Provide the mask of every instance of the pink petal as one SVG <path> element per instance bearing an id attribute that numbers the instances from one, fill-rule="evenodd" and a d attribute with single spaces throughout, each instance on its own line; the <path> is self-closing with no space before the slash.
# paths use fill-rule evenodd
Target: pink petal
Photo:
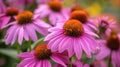
<path id="1" fill-rule="evenodd" d="M 60 37 L 61 39 L 62 35 L 60 35 L 55 37 L 48 43 L 48 48 L 52 50 L 53 51 L 57 51 L 58 49 L 57 50 L 58 44 L 61 40 Z"/>
<path id="2" fill-rule="evenodd" d="M 61 35 L 62 33 L 62 31 L 56 31 L 51 33 L 45 37 L 44 41 L 48 41 L 57 36 Z"/>
<path id="3" fill-rule="evenodd" d="M 74 52 L 74 50 L 73 47 L 74 49 L 73 45 L 74 47 L 73 43 L 74 41 L 73 40 L 75 39 L 69 38 L 67 50 L 68 50 L 68 53 L 69 57 L 73 56 Z"/>
<path id="4" fill-rule="evenodd" d="M 50 28 L 51 26 L 47 23 L 42 20 L 38 19 L 37 18 L 34 22 L 34 24 L 38 26 L 39 27 L 46 28 Z"/>
<path id="5" fill-rule="evenodd" d="M 79 38 L 81 42 L 78 43 L 81 43 L 81 46 L 83 50 L 84 50 L 87 55 L 87 57 L 91 58 L 91 52 L 89 44 L 84 37 L 80 37 L 82 38 Z"/>
<path id="6" fill-rule="evenodd" d="M 68 45 L 69 39 L 68 37 L 64 37 L 61 41 L 58 48 L 59 52 L 61 53 L 66 50 Z"/>
<path id="7" fill-rule="evenodd" d="M 35 67 L 42 67 L 43 64 L 42 61 L 40 61 L 36 63 Z"/>
<path id="8" fill-rule="evenodd" d="M 25 28 L 28 34 L 33 41 L 37 41 L 37 36 L 35 31 L 31 25 L 26 25 Z"/>
<path id="9" fill-rule="evenodd" d="M 17 66 L 18 67 L 23 67 L 28 64 L 30 64 L 28 63 L 34 59 L 35 58 L 27 58 L 23 60 L 22 59 L 22 63 L 21 61 Z"/>
<path id="10" fill-rule="evenodd" d="M 24 31 L 24 38 L 27 42 L 29 40 L 29 36 L 25 28 Z"/>
<path id="11" fill-rule="evenodd" d="M 19 30 L 20 30 L 19 26 L 15 31 L 13 36 L 12 43 L 10 44 L 14 44 L 17 38 Z"/>
<path id="12" fill-rule="evenodd" d="M 2 26 L 1 24 L 2 27 L 0 28 L 3 28 L 7 25 L 10 20 L 10 17 L 6 17 L 2 18 L 3 22 L 2 20 Z"/>
<path id="13" fill-rule="evenodd" d="M 80 59 L 82 55 L 82 51 L 81 44 L 78 40 L 79 39 L 74 39 L 74 43 L 73 46 L 74 44 L 74 49 L 77 59 Z"/>
<path id="14" fill-rule="evenodd" d="M 64 66 L 65 67 L 67 67 L 63 61 L 58 57 L 53 55 L 52 57 L 51 55 L 51 59 L 57 63 L 58 63 Z"/>
<path id="15" fill-rule="evenodd" d="M 36 31 L 45 36 L 49 33 L 48 32 L 47 29 L 39 27 L 35 25 L 33 26 Z"/>
<path id="16" fill-rule="evenodd" d="M 55 56 L 62 60 L 65 64 L 69 64 L 70 62 L 68 56 L 66 56 L 60 53 L 54 53 L 53 56 Z"/>
<path id="17" fill-rule="evenodd" d="M 23 27 L 22 25 L 19 31 L 18 40 L 18 42 L 21 46 L 23 38 L 24 33 L 23 35 L 24 31 Z"/>
<path id="18" fill-rule="evenodd" d="M 44 4 L 46 5 L 41 5 L 38 7 L 39 8 L 35 10 L 35 15 L 39 14 L 39 16 L 43 18 L 47 16 L 48 14 L 49 16 L 50 11 L 48 5 Z"/>
<path id="19" fill-rule="evenodd" d="M 41 67 L 51 67 L 51 63 L 47 60 L 43 60 L 42 63 L 43 61 L 43 66 Z"/>
<path id="20" fill-rule="evenodd" d="M 22 59 L 26 58 L 29 58 L 35 56 L 29 52 L 25 52 L 18 55 L 19 58 L 24 58 Z"/>
<path id="21" fill-rule="evenodd" d="M 11 41 L 12 39 L 13 41 L 13 36 L 11 35 L 14 35 L 14 32 L 17 28 L 16 24 L 15 26 L 10 27 L 7 32 L 5 38 L 6 45 L 7 43 L 8 45 Z"/>
<path id="22" fill-rule="evenodd" d="M 52 13 L 49 15 L 49 19 L 50 21 L 53 25 L 57 25 L 55 24 L 59 22 L 57 21 L 64 19 L 64 18 L 61 14 L 57 13 Z"/>

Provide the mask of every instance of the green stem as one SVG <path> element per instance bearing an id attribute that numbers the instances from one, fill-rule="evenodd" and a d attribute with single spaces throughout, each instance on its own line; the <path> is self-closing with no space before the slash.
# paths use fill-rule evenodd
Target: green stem
<path id="1" fill-rule="evenodd" d="M 69 63 L 68 67 L 72 67 L 72 62 L 74 61 L 75 57 L 73 55 L 70 59 L 70 65 Z"/>
<path id="2" fill-rule="evenodd" d="M 16 44 L 17 53 L 19 54 L 21 52 L 20 49 L 20 44 L 19 46 L 18 42 L 14 43 Z"/>
<path id="3" fill-rule="evenodd" d="M 112 51 L 110 51 L 110 54 L 108 62 L 108 67 L 111 67 L 111 59 Z"/>
<path id="4" fill-rule="evenodd" d="M 31 40 L 29 40 L 28 45 L 29 51 L 31 51 L 32 50 L 31 45 Z"/>

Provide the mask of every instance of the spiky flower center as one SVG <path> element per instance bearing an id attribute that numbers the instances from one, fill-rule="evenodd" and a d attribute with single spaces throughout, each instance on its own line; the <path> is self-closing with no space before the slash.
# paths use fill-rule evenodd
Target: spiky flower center
<path id="1" fill-rule="evenodd" d="M 80 21 L 74 19 L 70 19 L 72 20 L 69 20 L 65 23 L 63 27 L 64 31 L 64 34 L 72 37 L 77 37 L 82 35 L 84 31 L 82 24 Z"/>
<path id="2" fill-rule="evenodd" d="M 22 24 L 20 25 L 30 23 L 33 21 L 33 13 L 29 11 L 24 11 L 20 13 L 17 15 L 17 18 L 18 24 Z"/>
<path id="3" fill-rule="evenodd" d="M 78 20 L 83 23 L 86 23 L 87 19 L 88 21 L 88 16 L 86 12 L 82 10 L 75 10 L 77 11 L 73 11 L 70 15 L 70 19 L 74 19 Z"/>
<path id="4" fill-rule="evenodd" d="M 120 46 L 120 42 L 118 37 L 117 34 L 117 33 L 112 32 L 110 36 L 107 41 L 107 47 L 111 49 L 112 50 L 119 50 Z"/>
<path id="5" fill-rule="evenodd" d="M 19 12 L 19 10 L 17 8 L 13 7 L 12 8 L 8 8 L 6 11 L 6 15 L 9 16 L 14 16 L 18 14 Z"/>
<path id="6" fill-rule="evenodd" d="M 56 0 L 50 0 L 52 1 L 48 2 L 48 4 L 51 10 L 52 10 L 56 12 L 60 12 L 62 8 L 62 6 L 61 2 L 60 2 Z"/>
<path id="7" fill-rule="evenodd" d="M 38 45 L 35 49 L 35 55 L 36 59 L 41 60 L 45 59 L 49 59 L 52 54 L 50 49 L 47 49 L 47 45 L 45 44 L 40 44 L 42 45 Z"/>

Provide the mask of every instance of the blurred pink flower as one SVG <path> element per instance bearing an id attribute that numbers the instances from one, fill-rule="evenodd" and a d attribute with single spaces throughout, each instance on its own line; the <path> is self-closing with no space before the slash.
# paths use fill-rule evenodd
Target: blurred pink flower
<path id="1" fill-rule="evenodd" d="M 2 29 L 11 21 L 15 20 L 15 16 L 19 13 L 19 10 L 17 8 L 13 7 L 9 8 L 5 11 L 5 12 L 0 14 L 0 29 Z"/>
<path id="2" fill-rule="evenodd" d="M 97 51 L 96 50 L 97 44 L 93 36 L 96 36 L 97 38 L 97 35 L 88 29 L 84 26 L 82 24 L 80 21 L 72 19 L 73 20 L 69 20 L 64 23 L 58 23 L 56 27 L 50 28 L 49 31 L 52 32 L 45 37 L 45 41 L 48 41 L 48 48 L 52 50 L 50 51 L 54 51 L 52 52 L 57 51 L 62 52 L 66 50 L 68 51 L 68 55 L 71 57 L 75 52 L 76 57 L 79 59 L 81 58 L 82 54 L 82 50 L 86 53 L 87 57 L 91 58 L 89 57 L 91 57 L 91 52 Z"/>
<path id="3" fill-rule="evenodd" d="M 43 44 L 38 45 L 36 48 L 34 48 L 36 49 L 30 52 L 25 52 L 18 55 L 18 57 L 23 59 L 23 61 L 16 66 L 19 67 L 32 67 L 30 66 L 35 67 L 52 67 L 52 66 L 49 60 L 52 60 L 57 63 L 62 65 L 64 67 L 68 67 L 64 64 L 66 63 L 69 63 L 69 61 L 68 57 L 59 53 L 51 52 L 48 48 L 47 50 L 47 45 Z"/>
<path id="4" fill-rule="evenodd" d="M 7 0 L 7 2 L 9 5 L 10 6 L 20 8 L 22 9 L 26 6 L 34 2 L 36 0 Z"/>
<path id="5" fill-rule="evenodd" d="M 103 60 L 96 60 L 89 66 L 92 67 L 108 67 L 106 62 Z"/>
<path id="6" fill-rule="evenodd" d="M 68 16 L 68 10 L 65 8 L 63 8 L 62 3 L 56 0 L 51 0 L 51 1 L 44 4 L 39 5 L 37 9 L 36 9 L 34 13 L 35 13 L 36 17 L 43 18 L 48 17 L 49 20 L 51 25 L 56 25 L 57 21 L 60 20 L 64 19 L 67 14 Z"/>
<path id="7" fill-rule="evenodd" d="M 91 67 L 87 64 L 82 65 L 84 64 L 79 60 L 75 60 L 72 65 L 72 67 Z M 55 66 L 53 67 L 63 67 L 63 66 L 59 64 L 55 64 Z"/>
<path id="8" fill-rule="evenodd" d="M 111 59 L 111 61 L 114 67 L 119 67 L 120 66 L 119 61 L 120 63 L 120 56 L 119 58 L 120 54 L 120 34 L 112 33 L 111 34 L 109 37 L 107 41 L 103 40 L 99 40 L 98 42 L 100 46 L 100 51 L 96 57 L 97 60 L 100 60 L 105 58 L 109 56 Z"/>
<path id="9" fill-rule="evenodd" d="M 6 7 L 2 0 L 0 0 L 0 14 L 5 12 L 6 11 Z"/>
<path id="10" fill-rule="evenodd" d="M 7 31 L 5 38 L 6 45 L 7 44 L 11 44 L 9 43 L 14 44 L 17 38 L 18 38 L 18 42 L 21 46 L 23 38 L 28 41 L 30 37 L 33 41 L 37 41 L 37 38 L 36 31 L 40 33 L 45 36 L 46 34 L 47 36 L 48 31 L 47 30 L 50 26 L 42 20 L 40 19 L 35 19 L 33 14 L 31 13 L 33 12 L 28 11 L 24 11 L 20 13 L 19 13 L 16 18 L 16 21 L 11 22 L 8 26 L 10 26 L 10 27 Z"/>
<path id="11" fill-rule="evenodd" d="M 106 38 L 106 35 L 109 35 L 110 32 L 112 32 L 112 30 L 117 29 L 117 24 L 115 20 L 111 19 L 107 16 L 99 16 L 101 17 L 97 17 L 95 20 L 95 25 L 98 27 L 100 36 L 102 38 Z"/>

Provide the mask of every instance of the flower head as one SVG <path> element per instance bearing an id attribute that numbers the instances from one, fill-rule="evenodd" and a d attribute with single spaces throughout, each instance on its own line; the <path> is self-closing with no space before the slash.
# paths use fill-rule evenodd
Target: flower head
<path id="1" fill-rule="evenodd" d="M 112 18 L 111 20 L 110 17 L 106 16 L 102 16 L 98 17 L 95 21 L 95 23 L 99 30 L 99 32 L 101 35 L 102 36 L 106 35 L 110 35 L 110 34 L 112 31 L 113 30 L 117 28 L 116 21 L 115 22 Z"/>
<path id="2" fill-rule="evenodd" d="M 7 31 L 5 38 L 6 42 L 6 44 L 10 44 L 8 43 L 14 44 L 14 43 L 18 37 L 18 42 L 21 46 L 23 38 L 28 41 L 30 37 L 33 41 L 36 41 L 37 39 L 36 31 L 40 33 L 45 36 L 46 34 L 47 36 L 48 31 L 47 30 L 50 26 L 46 23 L 40 19 L 39 19 L 34 18 L 34 16 L 32 12 L 28 11 L 24 11 L 20 13 L 19 13 L 16 18 L 16 21 L 11 22 L 8 26 L 10 26 L 10 27 Z"/>
<path id="3" fill-rule="evenodd" d="M 75 10 L 77 11 L 73 11 L 70 15 L 70 19 L 75 19 L 81 21 L 82 23 L 86 23 L 88 19 L 88 16 L 86 12 L 82 10 Z"/>
<path id="4" fill-rule="evenodd" d="M 48 2 L 48 4 L 51 10 L 55 11 L 56 12 L 60 12 L 62 8 L 62 3 L 56 0 L 50 0 L 52 1 Z"/>
<path id="5" fill-rule="evenodd" d="M 119 67 L 120 65 L 118 62 L 120 62 L 119 58 L 120 59 L 118 56 L 120 56 L 120 41 L 119 43 L 120 39 L 120 34 L 116 33 L 117 32 L 112 32 L 109 36 L 107 40 L 106 41 L 104 40 L 100 40 L 98 41 L 100 46 L 100 52 L 97 54 L 96 59 L 99 60 L 103 59 L 109 56 L 110 56 L 111 61 L 109 62 L 113 62 L 112 63 L 114 67 Z"/>
<path id="6" fill-rule="evenodd" d="M 76 20 L 69 20 L 64 24 L 63 28 L 64 30 L 64 34 L 70 36 L 76 37 L 82 35 L 84 31 L 82 24 L 82 23 Z"/>
<path id="7" fill-rule="evenodd" d="M 42 67 L 46 66 L 47 67 L 51 67 L 52 66 L 49 60 L 52 60 L 57 63 L 62 65 L 64 67 L 68 67 L 64 64 L 67 63 L 69 63 L 69 61 L 67 57 L 68 56 L 63 55 L 59 53 L 51 52 L 48 48 L 47 50 L 47 45 L 45 44 L 41 44 L 39 45 L 35 48 L 36 49 L 30 52 L 25 52 L 18 55 L 18 57 L 22 58 L 24 60 L 22 62 L 17 65 L 17 67 L 27 67 L 31 66 L 36 67 Z"/>
<path id="8" fill-rule="evenodd" d="M 17 18 L 18 24 L 22 25 L 23 24 L 32 23 L 33 19 L 33 13 L 29 11 L 23 11 L 25 12 L 21 12 L 18 16 L 17 14 Z"/>
<path id="9" fill-rule="evenodd" d="M 50 51 L 54 51 L 52 52 L 57 51 L 62 52 L 66 50 L 68 51 L 69 56 L 72 56 L 74 53 L 78 59 L 80 59 L 82 55 L 82 50 L 85 51 L 85 52 L 87 56 L 87 57 L 91 57 L 91 53 L 95 51 L 93 50 L 96 50 L 97 43 L 96 42 L 92 36 L 97 36 L 96 34 L 91 31 L 90 31 L 85 27 L 81 25 L 83 24 L 79 21 L 74 19 L 70 19 L 72 20 L 69 20 L 64 23 L 57 23 L 59 24 L 55 27 L 49 29 L 49 30 L 51 33 L 46 36 L 45 41 L 48 41 L 48 48 L 52 50 Z"/>
<path id="10" fill-rule="evenodd" d="M 67 14 L 68 16 L 69 10 L 65 8 L 64 9 L 62 4 L 61 1 L 57 0 L 49 0 L 51 1 L 46 2 L 48 3 L 42 4 L 35 10 L 35 16 L 38 18 L 43 18 L 48 17 L 49 21 L 50 21 L 50 25 L 55 26 L 58 21 L 63 19 L 66 18 Z"/>
<path id="11" fill-rule="evenodd" d="M 0 25 L 0 29 L 2 29 L 6 27 L 8 23 L 15 20 L 15 16 L 18 15 L 19 11 L 17 8 L 13 7 L 12 7 L 5 10 L 7 11 L 1 14 L 0 15 L 0 22 L 1 20 Z"/>

